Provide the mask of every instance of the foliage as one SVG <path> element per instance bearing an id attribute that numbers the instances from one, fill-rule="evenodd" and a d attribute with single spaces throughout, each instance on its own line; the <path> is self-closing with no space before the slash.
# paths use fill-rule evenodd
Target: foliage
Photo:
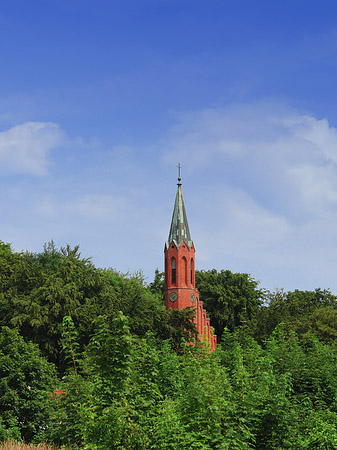
<path id="1" fill-rule="evenodd" d="M 0 333 L 0 414 L 1 418 L 0 427 L 0 435 L 4 440 L 8 437 L 17 439 L 19 437 L 29 441 L 38 433 L 40 429 L 47 426 L 49 422 L 50 414 L 48 407 L 48 401 L 50 394 L 57 385 L 56 371 L 53 365 L 49 364 L 41 354 L 37 346 L 30 342 L 26 343 L 16 330 L 3 327 Z"/>
<path id="2" fill-rule="evenodd" d="M 63 361 L 61 339 L 63 318 L 70 315 L 77 328 L 79 345 L 82 350 L 88 343 L 95 326 L 95 319 L 103 313 L 110 320 L 118 315 L 120 310 L 127 316 L 131 332 L 141 337 L 145 336 L 148 331 L 154 330 L 158 338 L 163 339 L 175 335 L 177 340 L 180 332 L 172 323 L 176 323 L 179 328 L 181 321 L 172 321 L 163 304 L 145 285 L 141 273 L 130 276 L 121 274 L 111 269 L 104 270 L 96 269 L 90 260 L 81 258 L 78 246 L 56 249 L 52 241 L 44 246 L 44 252 L 35 254 L 27 253 L 13 253 L 8 244 L 0 243 L 0 324 L 18 328 L 22 336 L 38 344 L 41 350 L 48 360 L 55 363 L 62 375 L 65 369 Z"/>
<path id="3" fill-rule="evenodd" d="M 82 323 L 83 307 L 90 299 L 100 295 L 103 288 L 100 274 L 93 266 L 90 261 L 80 258 L 77 245 L 73 250 L 69 246 L 57 252 L 52 241 L 44 247 L 44 252 L 39 254 L 23 253 L 11 253 L 4 256 L 0 253 L 0 268 L 3 268 L 3 275 L 0 280 L 0 325 L 10 325 L 19 329 L 21 334 L 27 339 L 39 344 L 42 351 L 50 360 L 60 365 L 60 343 L 63 316 L 71 314 L 75 320 Z"/>
<path id="4" fill-rule="evenodd" d="M 157 267 L 155 271 L 155 275 L 153 281 L 149 284 L 149 288 L 150 290 L 153 294 L 157 294 L 162 301 L 163 303 L 164 301 L 165 287 L 165 276 L 164 272 L 160 272 Z"/>
<path id="5" fill-rule="evenodd" d="M 249 275 L 222 271 L 197 272 L 198 289 L 222 342 L 215 353 L 197 341 L 192 309 L 166 311 L 163 302 L 163 277 L 157 270 L 153 283 L 146 287 L 141 273 L 123 275 L 112 269 L 96 269 L 89 259 L 81 259 L 78 247 L 55 249 L 53 243 L 47 244 L 41 254 L 14 253 L 9 244 L 0 242 L 0 322 L 3 326 L 0 335 L 0 441 L 24 439 L 28 442 L 47 442 L 74 449 L 103 450 L 191 450 L 234 450 L 337 449 L 337 318 L 336 296 L 325 290 L 266 293 Z M 56 362 L 57 370 L 48 360 Z"/>
<path id="6" fill-rule="evenodd" d="M 203 301 L 206 309 L 210 316 L 212 325 L 215 329 L 215 333 L 218 337 L 219 343 L 225 329 L 232 331 L 237 327 L 245 324 L 249 324 L 261 305 L 264 296 L 263 291 L 258 289 L 258 283 L 249 274 L 233 273 L 228 270 L 222 270 L 219 272 L 215 269 L 207 271 L 196 271 L 196 285 L 200 293 L 200 297 Z"/>
<path id="7" fill-rule="evenodd" d="M 226 331 L 223 338 L 223 346 L 215 353 L 201 347 L 185 346 L 180 353 L 174 352 L 169 341 L 158 343 L 153 333 L 148 333 L 143 339 L 131 334 L 124 315 L 120 314 L 109 327 L 104 318 L 99 318 L 87 351 L 81 357 L 85 360 L 81 364 L 89 395 L 76 397 L 81 400 L 79 407 L 84 413 L 80 422 L 79 416 L 69 416 L 66 429 L 70 429 L 80 423 L 81 441 L 63 439 L 62 443 L 83 445 L 90 449 L 200 449 L 263 450 L 300 448 L 305 449 L 324 448 L 335 449 L 337 374 L 336 356 L 332 347 L 313 338 L 303 346 L 295 333 L 282 324 L 275 329 L 263 348 L 252 337 L 247 326 L 239 328 L 233 333 Z M 74 389 L 67 392 L 68 402 L 74 404 L 76 398 Z M 55 407 L 65 411 L 62 399 Z"/>
<path id="8" fill-rule="evenodd" d="M 137 273 L 132 276 L 126 276 L 112 270 L 105 270 L 104 273 L 111 289 L 110 288 L 113 311 L 111 315 L 115 316 L 120 311 L 128 317 L 129 325 L 131 332 L 141 337 L 145 336 L 147 332 L 154 329 L 159 331 L 163 322 L 167 321 L 165 306 L 158 300 L 157 296 L 152 294 L 149 289 L 145 288 L 143 277 L 141 273 Z M 104 314 L 110 316 L 108 309 Z"/>
<path id="9" fill-rule="evenodd" d="M 132 342 L 129 328 L 127 324 L 127 318 L 120 312 L 118 316 L 114 318 L 110 327 L 101 315 L 97 320 L 95 331 L 88 345 L 86 363 L 88 372 L 91 376 L 94 387 L 93 395 L 100 405 L 100 408 L 103 408 L 111 403 L 112 399 L 119 396 L 123 391 L 130 369 L 130 358 Z"/>
<path id="10" fill-rule="evenodd" d="M 282 323 L 286 323 L 291 330 L 295 331 L 303 338 L 310 338 L 311 334 L 315 334 L 322 341 L 328 343 L 334 342 L 337 336 L 337 297 L 328 290 L 317 289 L 314 291 L 304 291 L 296 290 L 292 292 L 286 292 L 283 290 L 279 290 L 273 293 L 270 292 L 265 294 L 265 304 L 260 307 L 255 317 L 254 330 L 254 336 L 261 342 L 267 338 L 278 324 Z"/>

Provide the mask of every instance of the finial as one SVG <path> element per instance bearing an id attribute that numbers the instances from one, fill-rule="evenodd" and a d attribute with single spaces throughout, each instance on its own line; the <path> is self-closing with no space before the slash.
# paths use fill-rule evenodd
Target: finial
<path id="1" fill-rule="evenodd" d="M 182 168 L 180 163 L 179 162 L 177 167 L 178 169 L 178 185 L 179 185 L 183 184 L 181 182 L 181 168 Z"/>

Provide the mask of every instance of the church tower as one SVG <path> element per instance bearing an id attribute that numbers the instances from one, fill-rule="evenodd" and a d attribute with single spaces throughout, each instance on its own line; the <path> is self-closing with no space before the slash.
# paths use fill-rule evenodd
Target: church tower
<path id="1" fill-rule="evenodd" d="M 216 336 L 213 335 L 213 330 L 210 324 L 210 320 L 206 316 L 206 312 L 203 307 L 203 303 L 199 299 L 199 293 L 195 286 L 195 248 L 190 234 L 184 202 L 182 193 L 180 171 L 180 164 L 179 169 L 178 186 L 172 218 L 168 241 L 166 242 L 164 251 L 165 257 L 165 305 L 167 309 L 182 309 L 188 307 L 194 308 L 196 313 L 195 320 L 198 332 L 201 338 L 206 338 L 210 344 L 213 350 L 216 346 Z"/>
<path id="2" fill-rule="evenodd" d="M 165 304 L 167 309 L 182 309 L 190 306 L 194 306 L 197 293 L 195 286 L 195 269 L 194 265 L 195 259 L 195 250 L 194 245 L 191 239 L 181 187 L 181 179 L 179 175 L 178 182 L 178 186 L 168 240 L 165 246 Z"/>

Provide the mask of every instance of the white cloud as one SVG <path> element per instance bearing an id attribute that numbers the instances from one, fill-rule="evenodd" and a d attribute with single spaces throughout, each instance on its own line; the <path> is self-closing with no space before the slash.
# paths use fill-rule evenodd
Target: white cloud
<path id="1" fill-rule="evenodd" d="M 222 183 L 231 185 L 234 178 L 245 181 L 245 186 L 251 196 L 258 202 L 257 186 L 265 185 L 265 190 L 271 189 L 278 196 L 277 200 L 286 203 L 291 206 L 294 201 L 301 203 L 301 208 L 311 209 L 312 199 L 316 199 L 322 206 L 337 208 L 337 130 L 329 125 L 326 119 L 317 119 L 282 106 L 262 103 L 254 105 L 240 105 L 217 110 L 205 110 L 180 116 L 180 122 L 172 129 L 166 145 L 165 161 L 172 163 L 178 161 L 185 162 L 184 167 L 188 173 L 201 171 L 215 176 L 221 169 L 227 176 Z"/>
<path id="2" fill-rule="evenodd" d="M 268 103 L 230 106 L 226 108 L 193 112 L 178 117 L 178 124 L 172 129 L 165 145 L 164 162 L 172 164 L 179 160 L 183 166 L 183 180 L 192 180 L 193 185 L 187 188 L 195 193 L 193 208 L 199 209 L 191 228 L 199 253 L 199 268 L 228 268 L 239 271 L 248 271 L 261 280 L 263 286 L 310 289 L 320 286 L 337 288 L 335 281 L 337 245 L 337 130 L 330 126 L 327 119 L 318 119 L 278 103 Z"/>
<path id="3" fill-rule="evenodd" d="M 49 152 L 64 143 L 66 139 L 64 133 L 56 123 L 48 122 L 28 122 L 15 126 L 7 130 L 0 132 L 0 171 L 4 173 L 25 173 L 33 175 L 45 175 L 47 172 Z"/>
<path id="4" fill-rule="evenodd" d="M 33 135 L 40 153 L 26 150 L 26 155 L 36 162 L 35 171 L 12 161 L 11 171 L 39 174 L 46 173 L 49 152 L 57 142 L 69 147 L 64 164 L 57 163 L 52 177 L 25 180 L 14 188 L 9 200 L 6 187 L 2 199 L 8 220 L 2 220 L 3 238 L 20 249 L 29 246 L 29 238 L 39 250 L 44 242 L 54 238 L 61 246 L 66 242 L 80 243 L 83 253 L 94 256 L 97 266 L 113 266 L 123 271 L 142 268 L 151 280 L 155 266 L 162 267 L 162 247 L 168 234 L 175 193 L 173 174 L 178 161 L 182 164 L 183 190 L 192 237 L 197 247 L 197 268 L 202 269 L 214 268 L 251 273 L 266 288 L 313 289 L 318 286 L 330 287 L 337 293 L 336 273 L 337 269 L 337 132 L 328 122 L 276 103 L 239 105 L 217 110 L 205 110 L 179 116 L 176 125 L 161 143 L 162 153 L 155 144 L 146 152 L 138 148 L 118 147 L 111 151 L 83 151 L 86 143 L 80 140 L 70 142 L 55 124 L 41 124 L 40 132 L 26 124 L 28 137 Z M 0 143 L 6 139 L 9 143 L 9 135 L 0 132 Z M 157 154 L 164 154 L 164 164 L 157 163 Z M 5 161 L 3 148 L 0 144 L 0 161 Z M 134 254 L 125 253 L 125 241 Z M 39 133 L 52 139 L 38 140 Z M 23 136 L 15 126 L 12 134 Z"/>

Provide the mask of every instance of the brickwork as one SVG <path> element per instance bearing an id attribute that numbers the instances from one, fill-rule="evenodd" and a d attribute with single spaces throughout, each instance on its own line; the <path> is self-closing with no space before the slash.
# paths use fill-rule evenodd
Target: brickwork
<path id="1" fill-rule="evenodd" d="M 195 252 L 193 243 L 189 249 L 185 242 L 183 242 L 178 249 L 176 245 L 173 241 L 169 246 L 169 248 L 165 248 L 165 304 L 168 309 L 182 309 L 188 307 L 195 307 L 198 294 L 198 292 L 195 287 L 194 256 Z"/>

